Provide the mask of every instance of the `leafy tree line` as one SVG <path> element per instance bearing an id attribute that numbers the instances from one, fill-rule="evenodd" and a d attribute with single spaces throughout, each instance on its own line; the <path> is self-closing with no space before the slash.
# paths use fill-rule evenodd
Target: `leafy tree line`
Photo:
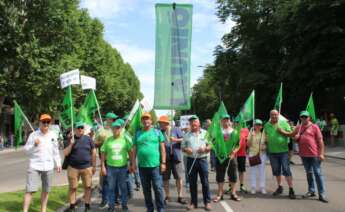
<path id="1" fill-rule="evenodd" d="M 222 99 L 231 114 L 237 114 L 253 88 L 256 92 L 256 113 L 259 118 L 267 119 L 269 110 L 273 108 L 274 103 L 281 81 L 284 85 L 283 96 L 282 113 L 291 118 L 296 118 L 299 111 L 305 109 L 310 93 L 313 92 L 318 116 L 322 116 L 324 112 L 334 112 L 344 120 L 345 94 L 345 0 L 258 0 L 217 0 L 217 15 L 222 22 L 229 20 L 235 21 L 235 25 L 228 34 L 223 35 L 222 45 L 217 46 L 214 51 L 215 59 L 213 64 L 206 67 L 203 75 L 193 89 L 193 110 L 203 118 L 212 117 Z"/>
<path id="2" fill-rule="evenodd" d="M 130 65 L 124 62 L 118 51 L 105 41 L 103 36 L 104 28 L 102 23 L 97 19 L 91 18 L 87 10 L 79 8 L 79 0 L 0 0 L 0 100 L 10 102 L 13 98 L 18 101 L 31 119 L 37 119 L 38 113 L 43 112 L 57 113 L 61 108 L 64 91 L 60 88 L 59 75 L 67 71 L 78 68 L 84 75 L 95 77 L 97 81 L 97 88 L 96 93 L 100 104 L 105 112 L 109 110 L 119 113 L 130 110 L 131 106 L 137 98 L 142 98 L 139 81 Z M 79 86 L 74 86 L 75 105 L 81 105 L 85 95 Z"/>

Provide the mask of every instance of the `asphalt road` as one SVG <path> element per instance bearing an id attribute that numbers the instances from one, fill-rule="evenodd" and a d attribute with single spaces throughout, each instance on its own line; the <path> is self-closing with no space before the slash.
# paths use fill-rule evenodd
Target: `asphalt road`
<path id="1" fill-rule="evenodd" d="M 294 156 L 293 160 L 297 164 L 292 166 L 292 170 L 294 179 L 294 186 L 297 197 L 296 201 L 288 199 L 288 189 L 286 183 L 284 183 L 284 194 L 279 197 L 274 197 L 270 194 L 276 189 L 275 181 L 271 174 L 271 170 L 269 165 L 265 166 L 267 175 L 266 179 L 267 183 L 266 189 L 268 193 L 265 195 L 257 194 L 255 195 L 239 193 L 242 198 L 242 202 L 236 202 L 229 200 L 229 196 L 225 196 L 225 200 L 220 203 L 212 203 L 213 211 L 241 211 L 245 212 L 262 211 L 269 212 L 273 211 L 310 212 L 345 212 L 345 203 L 344 199 L 345 189 L 345 160 L 333 159 L 328 159 L 322 164 L 323 171 L 326 181 L 326 190 L 330 203 L 326 204 L 320 202 L 316 199 L 304 199 L 301 197 L 307 190 L 307 186 L 305 174 L 303 167 L 298 156 Z M 0 192 L 14 191 L 24 189 L 25 185 L 25 180 L 27 165 L 27 156 L 21 151 L 6 153 L 0 153 Z M 129 201 L 129 207 L 131 211 L 140 212 L 145 211 L 144 203 L 144 199 L 141 191 L 135 191 L 133 199 Z M 175 187 L 173 182 L 171 182 L 172 200 L 174 201 L 168 203 L 166 211 L 176 212 L 181 211 L 185 211 L 185 206 L 179 204 L 175 202 L 177 198 Z M 55 173 L 53 185 L 67 184 L 66 172 L 59 173 Z M 216 190 L 215 177 L 215 173 L 211 172 L 209 178 L 213 198 Z M 94 195 L 92 207 L 94 211 L 102 211 L 97 209 L 99 201 L 98 195 Z M 201 199 L 201 189 L 199 185 L 199 206 L 202 206 Z M 189 192 L 185 190 L 185 196 L 189 199 Z M 194 211 L 204 211 L 202 207 Z M 249 182 L 248 176 L 246 176 L 246 182 Z"/>

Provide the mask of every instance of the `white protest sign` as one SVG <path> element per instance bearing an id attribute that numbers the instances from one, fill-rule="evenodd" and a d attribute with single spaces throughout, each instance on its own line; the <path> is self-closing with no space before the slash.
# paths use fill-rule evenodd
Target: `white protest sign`
<path id="1" fill-rule="evenodd" d="M 79 69 L 77 69 L 61 74 L 60 76 L 60 80 L 61 88 L 64 88 L 70 85 L 79 84 L 80 84 Z"/>
<path id="2" fill-rule="evenodd" d="M 92 90 L 96 90 L 96 79 L 92 77 L 82 75 L 80 76 L 81 80 L 81 85 L 83 90 L 92 89 Z"/>
<path id="3" fill-rule="evenodd" d="M 180 125 L 181 129 L 189 128 L 189 118 L 194 115 L 182 115 L 184 116 L 180 116 Z"/>

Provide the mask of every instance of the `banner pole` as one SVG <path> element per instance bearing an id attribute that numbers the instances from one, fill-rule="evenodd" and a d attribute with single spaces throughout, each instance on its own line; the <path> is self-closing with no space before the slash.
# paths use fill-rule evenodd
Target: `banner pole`
<path id="1" fill-rule="evenodd" d="M 74 123 L 73 116 L 73 106 L 72 91 L 72 87 L 70 84 L 68 89 L 70 90 L 69 95 L 69 96 L 71 103 L 71 109 L 70 107 L 71 115 L 70 113 L 71 117 L 71 129 L 72 139 L 71 137 L 73 144 L 74 142 L 74 125 L 73 121 Z"/>
<path id="2" fill-rule="evenodd" d="M 100 111 L 100 107 L 97 99 L 95 93 L 93 89 L 92 88 L 92 92 L 94 97 L 96 101 L 97 109 L 101 123 L 102 127 L 103 126 L 103 122 Z"/>

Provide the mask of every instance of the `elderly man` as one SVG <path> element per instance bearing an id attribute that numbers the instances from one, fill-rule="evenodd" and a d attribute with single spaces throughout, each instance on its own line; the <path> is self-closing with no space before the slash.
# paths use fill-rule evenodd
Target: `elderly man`
<path id="1" fill-rule="evenodd" d="M 198 116 L 192 115 L 189 120 L 191 131 L 185 134 L 182 143 L 182 149 L 187 155 L 187 171 L 189 175 L 190 190 L 191 196 L 191 200 L 190 204 L 187 208 L 187 210 L 191 210 L 197 207 L 198 200 L 197 199 L 197 177 L 199 173 L 202 186 L 203 198 L 203 202 L 206 210 L 210 211 L 211 209 L 210 203 L 211 201 L 210 191 L 208 179 L 208 167 L 207 156 L 212 148 L 208 143 L 206 137 L 206 131 L 200 128 L 200 122 Z"/>
<path id="2" fill-rule="evenodd" d="M 182 155 L 181 150 L 181 144 L 183 136 L 181 130 L 178 128 L 170 128 L 169 116 L 164 115 L 159 118 L 158 122 L 160 126 L 161 131 L 165 137 L 166 143 L 165 141 L 166 151 L 166 170 L 163 174 L 164 185 L 165 195 L 166 195 L 165 202 L 170 201 L 169 182 L 171 173 L 176 181 L 176 185 L 178 196 L 177 202 L 181 204 L 186 204 L 187 202 L 183 199 L 182 194 L 183 181 L 182 178 L 184 174 L 183 171 Z"/>
<path id="3" fill-rule="evenodd" d="M 166 169 L 166 164 L 165 139 L 162 133 L 158 130 L 152 127 L 152 119 L 150 113 L 147 112 L 142 115 L 141 120 L 143 127 L 143 129 L 136 132 L 133 141 L 133 150 L 134 158 L 137 154 L 138 158 L 139 173 L 143 189 L 144 196 L 145 200 L 145 204 L 148 212 L 154 212 L 154 206 L 152 200 L 152 195 L 151 190 L 153 186 L 155 197 L 156 207 L 158 212 L 164 212 L 164 198 L 163 185 L 161 173 L 163 173 Z M 132 170 L 136 170 L 136 164 L 134 163 L 131 165 L 133 166 Z"/>
<path id="4" fill-rule="evenodd" d="M 279 119 L 279 112 L 276 110 L 272 110 L 270 113 L 270 121 L 266 123 L 264 127 L 265 139 L 267 143 L 269 157 L 273 174 L 276 178 L 277 183 L 278 187 L 273 194 L 275 196 L 279 195 L 283 193 L 282 180 L 282 175 L 285 176 L 287 182 L 289 187 L 289 199 L 296 199 L 295 193 L 293 188 L 292 175 L 289 164 L 288 149 L 289 138 L 283 135 L 278 132 L 278 128 L 283 130 L 287 132 L 291 132 L 291 128 L 286 120 Z"/>
<path id="5" fill-rule="evenodd" d="M 25 145 L 24 150 L 28 153 L 29 157 L 29 167 L 27 171 L 26 192 L 24 198 L 23 211 L 27 212 L 29 209 L 32 197 L 32 194 L 38 190 L 38 186 L 40 179 L 42 182 L 41 205 L 41 211 L 45 212 L 47 207 L 48 197 L 51 188 L 54 165 L 54 160 L 56 165 L 58 173 L 61 171 L 61 161 L 58 148 L 57 136 L 54 132 L 49 130 L 49 128 L 52 119 L 50 115 L 46 114 L 40 115 L 40 119 L 39 129 L 31 133 Z"/>
<path id="6" fill-rule="evenodd" d="M 328 203 L 325 194 L 325 188 L 324 179 L 321 170 L 321 163 L 324 159 L 324 144 L 322 135 L 318 125 L 314 124 L 310 121 L 310 115 L 308 111 L 301 111 L 300 115 L 301 125 L 297 126 L 293 132 L 289 133 L 282 129 L 278 129 L 281 134 L 286 136 L 295 137 L 296 141 L 299 146 L 299 153 L 303 163 L 306 172 L 308 184 L 308 192 L 304 196 L 304 198 L 315 197 L 315 185 L 313 176 L 314 174 L 316 182 L 318 189 L 319 195 L 319 199 L 321 202 Z"/>
<path id="7" fill-rule="evenodd" d="M 80 122 L 76 122 L 75 127 L 76 133 L 74 137 L 69 139 L 65 141 L 64 146 L 64 153 L 65 157 L 68 157 L 68 167 L 67 171 L 69 186 L 69 200 L 70 206 L 69 211 L 76 211 L 76 193 L 78 185 L 79 180 L 81 177 L 84 189 L 84 193 L 85 211 L 91 211 L 90 204 L 91 200 L 91 196 L 92 176 L 96 170 L 96 150 L 94 144 L 92 140 L 88 135 L 84 135 L 84 123 Z"/>

